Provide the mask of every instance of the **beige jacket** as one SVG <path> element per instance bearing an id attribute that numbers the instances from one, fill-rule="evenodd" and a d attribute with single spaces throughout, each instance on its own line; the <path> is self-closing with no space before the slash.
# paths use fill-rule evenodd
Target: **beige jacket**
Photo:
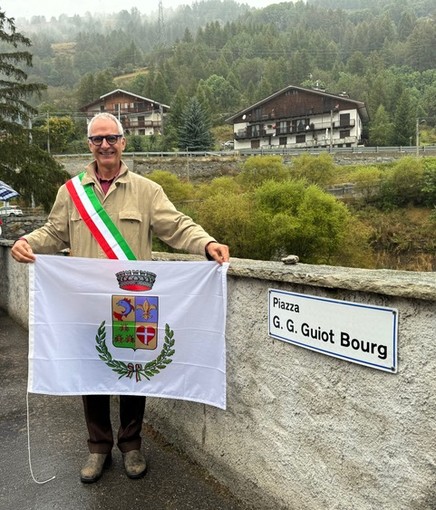
<path id="1" fill-rule="evenodd" d="M 205 255 L 205 248 L 208 243 L 215 240 L 190 218 L 178 211 L 166 196 L 161 186 L 148 179 L 129 171 L 123 162 L 120 173 L 105 196 L 95 175 L 95 162 L 86 167 L 86 174 L 83 178 L 82 184 L 94 182 L 96 194 L 106 211 L 122 234 L 139 261 L 151 259 L 152 233 L 174 248 L 195 254 Z M 35 253 L 54 253 L 70 247 L 71 255 L 79 257 L 107 258 L 81 218 L 64 184 L 59 190 L 55 202 L 45 225 L 24 237 L 29 243 Z"/>

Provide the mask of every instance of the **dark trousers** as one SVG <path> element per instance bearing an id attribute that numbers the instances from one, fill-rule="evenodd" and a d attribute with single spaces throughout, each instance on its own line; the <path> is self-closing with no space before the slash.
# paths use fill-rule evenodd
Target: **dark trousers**
<path id="1" fill-rule="evenodd" d="M 110 453 L 114 444 L 110 414 L 110 395 L 82 395 L 84 407 L 85 417 L 89 435 L 88 445 L 90 453 Z M 118 435 L 117 445 L 121 452 L 125 453 L 129 451 L 139 449 L 141 445 L 141 432 L 145 408 L 145 397 L 141 396 L 135 396 L 119 395 L 120 405 L 119 413 L 120 419 L 120 424 Z"/>

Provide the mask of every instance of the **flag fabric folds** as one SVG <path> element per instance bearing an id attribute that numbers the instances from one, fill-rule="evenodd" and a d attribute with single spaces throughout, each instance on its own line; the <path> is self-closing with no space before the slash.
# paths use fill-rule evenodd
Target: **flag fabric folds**
<path id="1" fill-rule="evenodd" d="M 28 392 L 57 395 L 114 394 L 142 395 L 195 401 L 226 409 L 226 365 L 225 334 L 227 290 L 226 279 L 228 264 L 220 265 L 214 262 L 176 262 L 130 261 L 38 255 L 35 263 L 29 265 L 29 363 Z"/>
<path id="2" fill-rule="evenodd" d="M 9 200 L 15 197 L 19 196 L 19 193 L 12 188 L 12 187 L 0 180 L 0 200 L 5 201 Z"/>

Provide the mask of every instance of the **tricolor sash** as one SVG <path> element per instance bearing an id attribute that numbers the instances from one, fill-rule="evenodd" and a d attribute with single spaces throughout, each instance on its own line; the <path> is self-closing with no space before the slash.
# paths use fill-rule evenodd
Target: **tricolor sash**
<path id="1" fill-rule="evenodd" d="M 93 184 L 82 185 L 81 181 L 85 175 L 85 171 L 66 182 L 66 187 L 81 217 L 104 252 L 109 259 L 132 260 L 136 260 L 136 257 L 124 238 L 103 207 L 95 193 Z"/>

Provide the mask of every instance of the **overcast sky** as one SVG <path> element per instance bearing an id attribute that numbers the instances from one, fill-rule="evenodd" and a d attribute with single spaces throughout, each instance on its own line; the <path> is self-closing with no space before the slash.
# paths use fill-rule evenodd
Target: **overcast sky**
<path id="1" fill-rule="evenodd" d="M 29 18 L 36 15 L 42 15 L 49 19 L 53 16 L 57 17 L 61 14 L 74 15 L 74 14 L 83 15 L 88 11 L 92 14 L 100 12 L 111 13 L 120 11 L 124 9 L 129 10 L 135 6 L 143 14 L 151 13 L 158 10 L 159 0 L 74 0 L 66 2 L 59 0 L 0 0 L 0 10 L 6 13 L 7 16 L 16 18 L 23 17 Z M 270 4 L 277 3 L 283 0 L 242 0 L 238 3 L 245 3 L 254 7 L 264 7 Z M 191 5 L 193 0 L 162 0 L 164 9 L 181 5 Z"/>

